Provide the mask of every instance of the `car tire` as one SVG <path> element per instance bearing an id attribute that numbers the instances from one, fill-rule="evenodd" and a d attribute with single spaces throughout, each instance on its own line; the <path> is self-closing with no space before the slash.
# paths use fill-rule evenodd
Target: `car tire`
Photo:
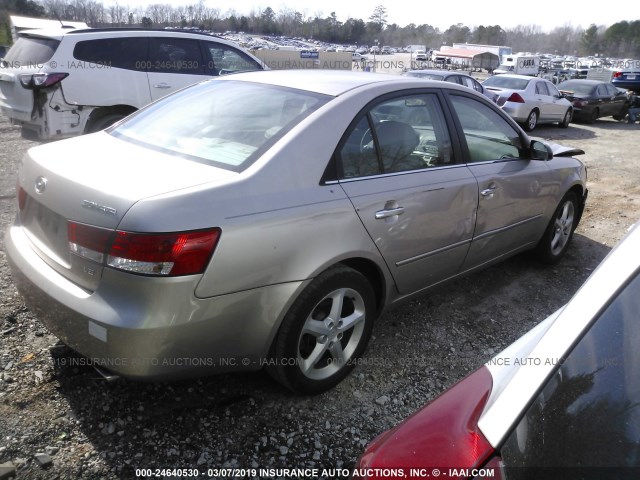
<path id="1" fill-rule="evenodd" d="M 522 125 L 525 131 L 529 132 L 534 130 L 537 125 L 538 121 L 538 114 L 536 110 L 532 110 L 527 118 L 527 120 Z"/>
<path id="2" fill-rule="evenodd" d="M 593 123 L 599 118 L 600 114 L 599 109 L 597 108 L 595 108 L 591 113 L 587 120 L 588 123 L 591 124 Z"/>
<path id="3" fill-rule="evenodd" d="M 538 244 L 534 252 L 537 258 L 541 261 L 548 264 L 553 264 L 559 261 L 565 253 L 571 240 L 579 217 L 577 195 L 573 192 L 568 192 L 562 199 L 554 213 L 548 225 L 542 238 Z"/>
<path id="4" fill-rule="evenodd" d="M 127 115 L 119 114 L 108 114 L 92 121 L 87 130 L 87 133 L 94 133 L 105 129 L 114 124 L 125 117 Z"/>
<path id="5" fill-rule="evenodd" d="M 271 357 L 267 363 L 267 372 L 280 383 L 297 394 L 317 394 L 332 388 L 345 378 L 355 366 L 357 360 L 364 352 L 368 343 L 376 315 L 376 306 L 374 292 L 370 282 L 359 272 L 343 265 L 338 265 L 322 273 L 311 282 L 294 302 L 285 316 L 272 346 Z"/>
<path id="6" fill-rule="evenodd" d="M 563 119 L 558 125 L 562 128 L 568 128 L 572 120 L 572 109 L 568 108 L 566 112 Z"/>

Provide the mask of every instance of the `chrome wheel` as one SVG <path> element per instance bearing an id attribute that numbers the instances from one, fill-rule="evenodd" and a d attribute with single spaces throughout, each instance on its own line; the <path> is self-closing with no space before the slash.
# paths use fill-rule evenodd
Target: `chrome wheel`
<path id="1" fill-rule="evenodd" d="M 530 131 L 534 130 L 537 124 L 538 116 L 536 112 L 532 111 L 529 115 L 526 122 L 526 131 Z"/>
<path id="2" fill-rule="evenodd" d="M 554 221 L 554 232 L 551 241 L 551 252 L 553 255 L 557 255 L 561 254 L 570 240 L 573 230 L 575 209 L 574 202 L 567 200 L 560 210 Z"/>
<path id="3" fill-rule="evenodd" d="M 370 281 L 360 272 L 341 264 L 337 264 L 319 275 L 301 292 L 285 316 L 272 346 L 270 354 L 272 361 L 267 366 L 267 370 L 275 379 L 294 392 L 302 394 L 316 394 L 332 388 L 345 378 L 356 365 L 356 360 L 365 352 L 377 313 L 375 294 Z"/>
<path id="4" fill-rule="evenodd" d="M 323 380 L 336 373 L 348 363 L 359 345 L 363 335 L 365 325 L 366 309 L 364 300 L 358 292 L 349 288 L 341 288 L 327 294 L 313 309 L 303 325 L 298 344 L 298 365 L 305 377 L 315 380 Z"/>

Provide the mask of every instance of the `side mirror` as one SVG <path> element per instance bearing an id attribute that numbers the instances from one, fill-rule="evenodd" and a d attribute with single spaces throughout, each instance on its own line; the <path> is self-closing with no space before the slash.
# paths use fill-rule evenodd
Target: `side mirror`
<path id="1" fill-rule="evenodd" d="M 547 144 L 537 140 L 532 140 L 529 147 L 530 155 L 531 160 L 541 160 L 545 161 L 553 158 L 553 152 Z"/>

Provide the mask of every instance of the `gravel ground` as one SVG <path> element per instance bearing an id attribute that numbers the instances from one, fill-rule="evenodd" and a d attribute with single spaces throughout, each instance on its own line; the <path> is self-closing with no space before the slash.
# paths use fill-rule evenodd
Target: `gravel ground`
<path id="1" fill-rule="evenodd" d="M 136 469 L 199 469 L 201 478 L 216 477 L 214 469 L 229 468 L 245 469 L 292 468 L 350 469 L 368 441 L 401 420 L 495 354 L 566 302 L 640 214 L 640 159 L 637 153 L 638 127 L 601 119 L 593 125 L 573 125 L 567 130 L 543 126 L 534 133 L 543 138 L 583 148 L 588 153 L 582 157 L 588 167 L 590 194 L 587 209 L 565 259 L 553 268 L 540 267 L 524 255 L 454 283 L 395 309 L 377 322 L 370 348 L 361 365 L 336 389 L 315 397 L 292 396 L 263 373 L 226 375 L 170 384 L 149 384 L 126 381 L 106 382 L 51 335 L 23 305 L 10 278 L 2 241 L 0 245 L 0 480 L 13 473 L 18 479 L 59 479 L 136 478 Z M 35 143 L 20 139 L 19 132 L 0 116 L 0 225 L 4 231 L 15 215 L 15 172 L 22 153 Z M 323 475 L 327 478 L 344 477 L 339 470 Z"/>

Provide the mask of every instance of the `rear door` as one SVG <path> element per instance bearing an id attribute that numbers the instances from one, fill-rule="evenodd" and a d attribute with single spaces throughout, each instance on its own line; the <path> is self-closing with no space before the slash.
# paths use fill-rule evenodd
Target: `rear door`
<path id="1" fill-rule="evenodd" d="M 549 207 L 555 200 L 554 194 L 558 187 L 546 162 L 527 159 L 520 134 L 510 123 L 483 101 L 461 94 L 451 94 L 449 98 L 460 123 L 466 146 L 463 159 L 477 180 L 479 191 L 477 210 L 477 221 L 472 244 L 462 270 L 467 270 L 484 265 L 524 248 L 532 246 L 539 240 L 546 225 Z"/>
<path id="2" fill-rule="evenodd" d="M 418 93 L 383 100 L 372 106 L 356 120 L 337 153 L 340 184 L 352 202 L 363 224 L 390 269 L 400 293 L 407 294 L 439 282 L 456 274 L 465 258 L 473 235 L 478 194 L 476 181 L 466 165 L 455 164 L 451 140 L 437 93 Z"/>
<path id="3" fill-rule="evenodd" d="M 187 38 L 157 37 L 150 39 L 149 56 L 147 65 L 149 86 L 152 100 L 156 100 L 184 87 L 194 84 L 206 78 L 207 70 L 207 64 L 202 53 L 199 40 Z"/>
<path id="4" fill-rule="evenodd" d="M 557 102 L 558 99 L 553 97 L 553 93 L 549 91 L 546 81 L 540 80 L 535 80 L 535 97 L 537 105 L 540 111 L 540 120 L 545 122 L 562 120 L 566 107 L 561 109 Z"/>

